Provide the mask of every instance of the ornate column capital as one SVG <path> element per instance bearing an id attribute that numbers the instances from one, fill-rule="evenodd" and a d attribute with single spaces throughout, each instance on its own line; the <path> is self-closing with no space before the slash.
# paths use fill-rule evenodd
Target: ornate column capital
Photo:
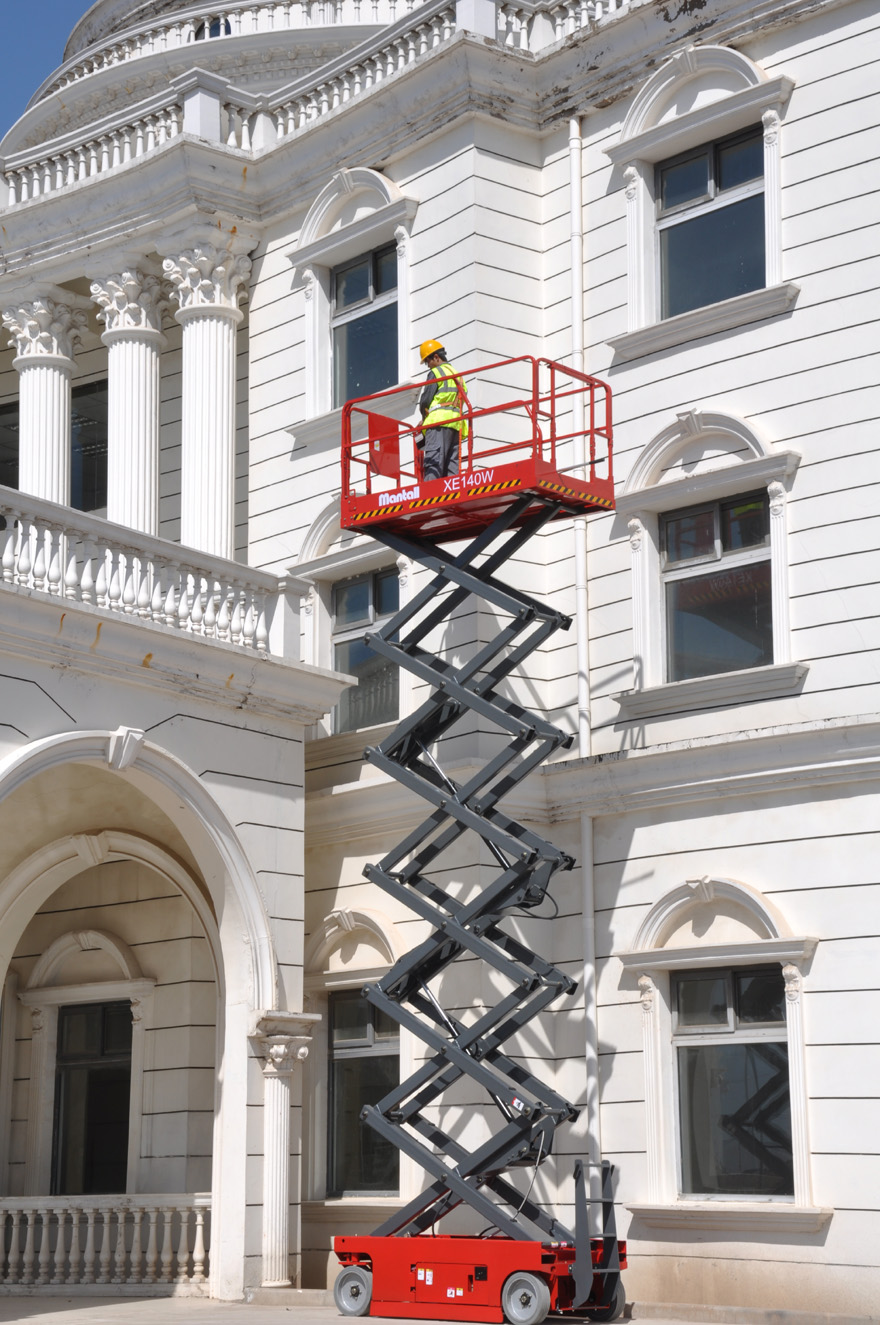
<path id="1" fill-rule="evenodd" d="M 15 348 L 19 359 L 29 362 L 52 360 L 66 360 L 72 365 L 75 351 L 81 341 L 82 330 L 88 321 L 84 311 L 55 301 L 47 296 L 5 309 L 2 314 L 3 325 L 9 334 L 9 344 Z"/>
<path id="2" fill-rule="evenodd" d="M 288 1077 L 297 1066 L 305 1061 L 309 1054 L 308 1037 L 279 1035 L 262 1038 L 261 1044 L 265 1054 L 263 1065 L 264 1077 Z"/>
<path id="3" fill-rule="evenodd" d="M 221 250 L 207 242 L 163 260 L 163 269 L 172 287 L 172 298 L 179 304 L 178 319 L 187 314 L 226 312 L 237 320 L 241 315 L 238 308 L 244 285 L 249 278 L 252 264 L 248 257 Z"/>
<path id="4" fill-rule="evenodd" d="M 93 280 L 90 289 L 92 300 L 103 310 L 97 315 L 105 324 L 104 340 L 119 333 L 142 332 L 160 336 L 163 312 L 169 305 L 169 292 L 159 278 L 145 274 L 133 267 L 99 280 Z"/>

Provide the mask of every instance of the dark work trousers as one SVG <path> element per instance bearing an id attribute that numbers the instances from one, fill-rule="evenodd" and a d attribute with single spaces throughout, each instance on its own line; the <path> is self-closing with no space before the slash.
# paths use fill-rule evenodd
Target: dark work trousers
<path id="1" fill-rule="evenodd" d="M 459 470 L 459 431 L 454 427 L 431 427 L 424 431 L 424 446 L 422 457 L 423 479 L 427 481 L 435 478 L 457 475 Z"/>

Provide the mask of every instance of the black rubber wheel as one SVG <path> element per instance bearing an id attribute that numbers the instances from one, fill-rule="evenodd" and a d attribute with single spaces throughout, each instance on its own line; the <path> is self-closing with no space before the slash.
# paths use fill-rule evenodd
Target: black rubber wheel
<path id="1" fill-rule="evenodd" d="M 548 1284 L 540 1276 L 527 1272 L 515 1272 L 508 1277 L 503 1286 L 501 1296 L 501 1305 L 505 1316 L 510 1325 L 540 1325 L 545 1319 L 550 1309 L 550 1292 Z"/>
<path id="2" fill-rule="evenodd" d="M 350 1317 L 364 1316 L 369 1311 L 372 1295 L 372 1287 L 373 1277 L 371 1271 L 361 1266 L 348 1266 L 341 1270 L 335 1281 L 333 1291 L 335 1303 L 341 1314 Z"/>
<path id="3" fill-rule="evenodd" d="M 589 1320 L 595 1322 L 610 1322 L 616 1320 L 623 1312 L 625 1305 L 625 1292 L 622 1280 L 618 1279 L 613 1299 L 609 1306 L 588 1310 L 585 1314 Z"/>

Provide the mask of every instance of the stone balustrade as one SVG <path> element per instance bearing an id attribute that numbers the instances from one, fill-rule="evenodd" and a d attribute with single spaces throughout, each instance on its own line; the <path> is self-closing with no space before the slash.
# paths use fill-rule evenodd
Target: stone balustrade
<path id="1" fill-rule="evenodd" d="M 0 1240 L 0 1284 L 10 1289 L 46 1285 L 89 1288 L 107 1285 L 109 1290 L 136 1285 L 142 1294 L 208 1294 L 211 1196 L 205 1193 L 137 1196 L 9 1197 L 0 1199 L 3 1236 Z"/>
<path id="2" fill-rule="evenodd" d="M 168 629 L 290 659 L 299 658 L 299 599 L 306 586 L 205 554 L 6 488 L 0 488 L 0 563 L 3 584 L 85 604 L 107 612 L 144 620 Z"/>
<path id="3" fill-rule="evenodd" d="M 217 85 L 227 84 L 228 93 L 216 92 L 220 142 L 245 151 L 262 150 L 359 96 L 450 39 L 457 29 L 456 4 L 441 0 L 297 0 L 257 5 L 231 2 L 224 9 L 201 9 L 160 29 L 164 50 L 186 31 L 190 41 L 201 30 L 206 40 L 220 40 L 224 35 L 350 22 L 383 25 L 372 46 L 360 44 L 356 61 L 348 53 L 272 95 L 248 93 L 217 77 Z M 99 124 L 84 139 L 82 130 L 8 157 L 2 164 L 9 208 L 113 170 L 188 131 L 184 89 L 173 87 Z M 497 40 L 507 48 L 533 52 L 629 7 L 629 0 L 524 0 L 520 4 L 500 3 L 496 11 Z M 143 33 L 112 46 L 146 55 L 153 49 Z M 91 63 L 108 57 L 109 47 L 89 56 Z M 197 136 L 218 138 L 197 128 Z"/>

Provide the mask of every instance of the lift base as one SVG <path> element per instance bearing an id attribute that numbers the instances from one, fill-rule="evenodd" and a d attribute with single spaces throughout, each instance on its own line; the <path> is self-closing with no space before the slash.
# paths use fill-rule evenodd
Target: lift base
<path id="1" fill-rule="evenodd" d="M 576 1253 L 574 1243 L 523 1241 L 502 1237 L 433 1236 L 425 1234 L 416 1237 L 336 1236 L 333 1247 L 342 1267 L 360 1266 L 372 1273 L 372 1294 L 368 1315 L 381 1317 L 484 1322 L 501 1322 L 506 1319 L 502 1304 L 504 1286 L 512 1274 L 526 1272 L 545 1281 L 550 1291 L 550 1311 L 580 1318 L 590 1312 L 590 1303 L 573 1308 L 574 1284 L 572 1268 Z M 597 1310 L 601 1310 L 603 1287 L 602 1274 L 595 1274 L 592 1299 Z M 602 1265 L 603 1239 L 591 1239 L 592 1264 Z M 626 1245 L 619 1242 L 620 1268 L 626 1268 Z"/>

